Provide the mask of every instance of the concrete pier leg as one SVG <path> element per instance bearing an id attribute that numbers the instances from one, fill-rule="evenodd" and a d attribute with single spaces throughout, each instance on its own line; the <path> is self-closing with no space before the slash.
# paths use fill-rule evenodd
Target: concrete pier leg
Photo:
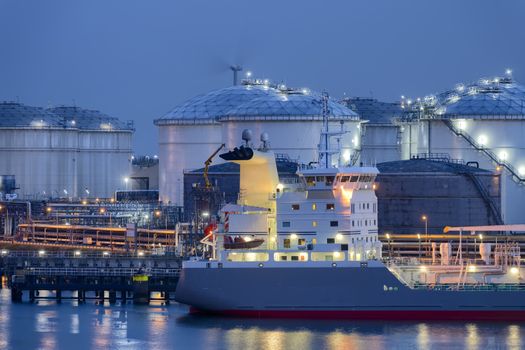
<path id="1" fill-rule="evenodd" d="M 168 305 L 170 302 L 170 295 L 169 291 L 165 291 L 164 293 L 163 291 L 163 296 L 165 304 Z"/>
<path id="2" fill-rule="evenodd" d="M 149 277 L 145 275 L 134 275 L 133 278 L 133 300 L 134 304 L 149 304 L 150 300 L 149 285 Z"/>
<path id="3" fill-rule="evenodd" d="M 11 289 L 11 298 L 12 302 L 17 303 L 22 302 L 22 298 L 23 294 L 22 290 L 19 289 L 13 286 Z"/>
<path id="4" fill-rule="evenodd" d="M 115 304 L 116 302 L 117 297 L 116 296 L 116 291 L 112 290 L 110 290 L 109 293 L 109 303 L 111 304 Z"/>
<path id="5" fill-rule="evenodd" d="M 57 303 L 61 303 L 62 299 L 62 291 L 60 290 L 56 290 L 56 297 Z"/>
<path id="6" fill-rule="evenodd" d="M 121 299 L 123 303 L 126 303 L 127 297 L 127 291 L 122 291 L 120 292 L 121 296 Z"/>

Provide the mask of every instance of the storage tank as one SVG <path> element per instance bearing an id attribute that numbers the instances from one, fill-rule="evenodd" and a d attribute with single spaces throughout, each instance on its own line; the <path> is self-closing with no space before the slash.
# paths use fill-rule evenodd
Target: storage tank
<path id="1" fill-rule="evenodd" d="M 77 188 L 76 197 L 111 197 L 116 190 L 126 189 L 127 184 L 125 180 L 131 175 L 132 142 L 133 128 L 132 123 L 122 121 L 96 110 L 87 109 L 74 106 L 58 106 L 47 110 L 59 116 L 63 125 L 76 128 L 77 132 L 76 160 L 77 164 Z"/>
<path id="2" fill-rule="evenodd" d="M 361 128 L 361 136 L 360 161 L 366 165 L 374 165 L 381 162 L 393 161 L 401 159 L 401 137 L 405 127 L 396 123 L 396 119 L 403 113 L 399 102 L 383 102 L 373 98 L 353 97 L 342 99 L 341 103 L 348 107 L 359 115 L 362 121 Z"/>
<path id="3" fill-rule="evenodd" d="M 467 162 L 476 162 L 480 167 L 495 170 L 502 173 L 502 213 L 505 223 L 523 223 L 522 209 L 525 204 L 525 142 L 525 88 L 513 80 L 509 71 L 506 76 L 480 80 L 470 84 L 459 84 L 453 89 L 437 95 L 430 95 L 409 106 L 405 103 L 404 107 L 410 110 L 411 118 L 407 118 L 403 140 L 403 158 L 407 159 L 421 153 L 442 153 Z"/>
<path id="4" fill-rule="evenodd" d="M 229 148 L 236 146 L 243 129 L 252 129 L 255 147 L 259 145 L 259 137 L 262 132 L 267 132 L 270 137 L 270 146 L 276 153 L 285 153 L 304 162 L 317 160 L 317 145 L 320 139 L 320 130 L 322 122 L 321 101 L 320 94 L 304 89 L 290 89 L 283 85 L 273 85 L 263 80 L 245 80 L 241 85 L 233 86 L 211 92 L 191 99 L 154 122 L 159 128 L 159 183 L 161 199 L 165 202 L 171 202 L 182 205 L 183 201 L 183 172 L 193 169 L 201 168 L 208 157 L 223 143 Z M 331 99 L 328 103 L 332 130 L 343 130 L 350 132 L 341 136 L 340 145 L 343 150 L 343 162 L 357 161 L 358 157 L 352 155 L 361 142 L 358 130 L 359 118 L 357 114 Z M 221 162 L 217 157 L 214 162 Z"/>
<path id="5" fill-rule="evenodd" d="M 41 199 L 53 197 L 82 197 L 89 196 L 84 192 L 87 188 L 91 196 L 109 197 L 117 187 L 116 181 L 122 181 L 122 174 L 126 173 L 127 161 L 131 154 L 131 140 L 132 128 L 122 124 L 116 119 L 98 113 L 80 109 L 76 107 L 63 107 L 48 109 L 29 106 L 16 102 L 0 102 L 0 173 L 16 176 L 19 197 L 29 199 Z M 70 118 L 69 111 L 75 111 Z"/>

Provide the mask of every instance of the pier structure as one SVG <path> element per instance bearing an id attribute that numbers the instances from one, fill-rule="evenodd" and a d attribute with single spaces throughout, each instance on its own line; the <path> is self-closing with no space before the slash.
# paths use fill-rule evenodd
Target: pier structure
<path id="1" fill-rule="evenodd" d="M 168 303 L 175 291 L 180 272 L 181 258 L 177 256 L 165 255 L 161 256 L 147 255 L 141 251 L 134 255 L 130 254 L 112 254 L 108 252 L 90 253 L 78 251 L 62 252 L 64 251 L 46 252 L 42 250 L 33 252 L 0 252 L 0 267 L 10 289 L 13 302 L 21 302 L 25 300 L 32 302 L 38 299 L 55 299 L 58 303 L 65 299 L 75 299 L 79 302 L 84 302 L 89 299 L 114 303 L 119 299 L 123 302 L 130 300 L 137 304 L 146 304 L 153 300 L 161 300 Z"/>

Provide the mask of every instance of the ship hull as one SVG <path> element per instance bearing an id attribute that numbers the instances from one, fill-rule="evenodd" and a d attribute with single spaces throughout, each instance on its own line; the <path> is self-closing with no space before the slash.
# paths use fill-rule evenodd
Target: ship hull
<path id="1" fill-rule="evenodd" d="M 302 268 L 296 267 L 230 268 L 184 268 L 177 287 L 176 300 L 191 306 L 192 312 L 202 312 L 240 317 L 277 318 L 356 319 L 441 320 L 499 320 L 504 321 L 525 320 L 525 291 L 486 290 L 482 291 L 464 291 L 412 289 L 400 282 L 385 266 L 378 262 L 370 262 L 367 267 L 354 266 L 338 267 L 325 266 Z"/>

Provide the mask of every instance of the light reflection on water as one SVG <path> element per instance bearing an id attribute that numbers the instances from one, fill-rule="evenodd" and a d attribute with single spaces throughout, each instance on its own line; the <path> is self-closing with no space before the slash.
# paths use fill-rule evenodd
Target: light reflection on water
<path id="1" fill-rule="evenodd" d="M 130 304 L 111 306 L 106 303 L 98 305 L 93 302 L 79 305 L 75 302 L 64 301 L 61 305 L 49 300 L 34 303 L 10 304 L 10 291 L 3 288 L 0 292 L 0 349 L 166 349 L 170 348 L 185 349 L 239 349 L 248 350 L 269 349 L 273 350 L 296 349 L 371 349 L 426 349 L 430 348 L 463 349 L 489 349 L 494 348 L 521 349 L 525 335 L 525 324 L 515 323 L 468 323 L 368 322 L 281 320 L 262 320 L 193 316 L 187 314 L 187 307 L 175 304 L 168 306 L 160 304 L 144 307 L 137 307 Z"/>

